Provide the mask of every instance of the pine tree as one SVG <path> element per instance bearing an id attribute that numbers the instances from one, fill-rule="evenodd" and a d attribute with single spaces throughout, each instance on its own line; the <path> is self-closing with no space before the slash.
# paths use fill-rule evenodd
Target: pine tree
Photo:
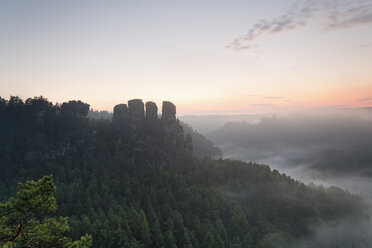
<path id="1" fill-rule="evenodd" d="M 82 236 L 79 241 L 73 241 L 66 236 L 70 230 L 67 218 L 60 217 L 58 218 L 47 218 L 46 215 L 54 212 L 58 208 L 54 197 L 55 187 L 52 176 L 45 176 L 37 181 L 27 181 L 25 184 L 19 183 L 16 198 L 10 198 L 8 202 L 0 204 L 0 245 L 4 248 L 16 248 L 20 247 L 37 248 L 51 247 L 58 248 L 87 248 L 91 246 L 92 241 L 90 235 Z"/>

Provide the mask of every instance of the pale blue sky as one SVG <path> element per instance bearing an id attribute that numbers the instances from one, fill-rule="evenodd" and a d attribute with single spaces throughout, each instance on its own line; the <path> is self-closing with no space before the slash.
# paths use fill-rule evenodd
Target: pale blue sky
<path id="1" fill-rule="evenodd" d="M 274 34 L 265 31 L 248 41 L 244 40 L 250 29 L 262 19 L 273 25 L 286 19 L 288 11 L 296 11 L 292 1 L 130 1 L 33 0 L 0 0 L 0 96 L 7 98 L 11 95 L 18 95 L 24 98 L 43 94 L 55 103 L 77 98 L 89 102 L 93 108 L 111 110 L 114 105 L 132 98 L 140 98 L 153 101 L 170 100 L 176 103 L 181 113 L 249 112 L 269 111 L 256 106 L 270 106 L 271 110 L 330 105 L 341 105 L 360 106 L 359 98 L 372 96 L 372 27 L 369 17 L 372 13 L 372 0 L 351 1 L 341 0 L 341 5 L 323 7 L 324 3 L 333 2 L 325 0 L 305 1 L 307 5 L 319 7 L 320 11 L 311 13 L 314 17 L 306 19 L 307 25 L 281 31 Z M 243 44 L 254 47 L 249 50 L 226 48 L 235 38 L 243 37 Z M 338 25 L 342 22 L 342 28 L 327 29 L 329 14 L 343 12 L 337 17 Z M 303 20 L 301 16 L 289 16 L 298 22 Z M 353 15 L 346 15 L 344 10 L 354 10 Z M 358 2 L 359 5 L 348 6 L 349 2 Z M 356 8 L 361 6 L 368 10 L 362 12 Z"/>

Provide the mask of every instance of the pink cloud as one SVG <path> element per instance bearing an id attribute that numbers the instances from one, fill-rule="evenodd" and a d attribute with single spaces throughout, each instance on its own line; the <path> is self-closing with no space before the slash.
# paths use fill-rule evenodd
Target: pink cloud
<path id="1" fill-rule="evenodd" d="M 226 48 L 238 51 L 243 50 L 250 50 L 258 47 L 252 42 L 262 35 L 272 35 L 301 28 L 308 24 L 312 20 L 316 18 L 324 19 L 323 28 L 330 30 L 344 28 L 350 28 L 357 25 L 364 25 L 372 23 L 372 0 L 303 0 L 297 2 L 290 8 L 282 14 L 276 17 L 269 19 L 262 19 L 253 24 L 246 35 L 234 39 Z"/>

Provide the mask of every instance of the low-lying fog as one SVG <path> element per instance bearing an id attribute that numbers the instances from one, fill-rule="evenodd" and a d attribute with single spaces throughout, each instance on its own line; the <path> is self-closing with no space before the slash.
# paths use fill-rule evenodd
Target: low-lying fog
<path id="1" fill-rule="evenodd" d="M 271 167 L 279 170 L 301 181 L 319 183 L 326 185 L 336 185 L 355 193 L 368 194 L 372 193 L 372 111 L 366 110 L 345 111 L 334 113 L 299 113 L 278 117 L 274 115 L 270 117 L 262 117 L 259 122 L 236 121 L 226 123 L 220 128 L 205 135 L 222 149 L 224 157 L 267 164 Z"/>
<path id="2" fill-rule="evenodd" d="M 325 186 L 335 185 L 351 192 L 362 196 L 366 201 L 371 202 L 372 192 L 372 109 L 349 110 L 333 112 L 299 113 L 278 116 L 274 115 L 258 118 L 236 119 L 232 121 L 227 121 L 214 131 L 206 132 L 208 117 L 194 119 L 193 126 L 197 131 L 201 119 L 203 130 L 207 137 L 220 147 L 223 153 L 223 157 L 256 162 L 266 164 L 294 178 L 307 183 L 321 184 Z M 343 247 L 347 248 L 356 247 L 372 247 L 372 224 L 370 218 L 366 217 L 365 221 L 345 220 L 314 227 L 313 237 L 297 241 L 292 247 Z M 217 125 L 214 123 L 209 130 Z"/>

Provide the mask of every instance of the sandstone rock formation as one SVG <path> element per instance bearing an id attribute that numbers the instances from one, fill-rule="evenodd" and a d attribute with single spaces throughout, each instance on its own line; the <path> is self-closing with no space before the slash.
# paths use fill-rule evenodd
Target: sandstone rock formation
<path id="1" fill-rule="evenodd" d="M 132 131 L 136 134 L 141 131 L 142 128 L 143 130 L 144 120 L 144 105 L 141 99 L 134 99 L 129 101 L 128 100 L 128 105 L 130 120 L 131 127 Z"/>
<path id="2" fill-rule="evenodd" d="M 78 101 L 68 101 L 67 103 L 63 103 L 61 106 L 61 111 L 60 109 L 61 115 L 62 115 L 70 117 L 79 117 L 83 118 L 86 117 L 89 111 L 89 109 L 90 105 L 82 102 L 80 100 Z"/>
<path id="3" fill-rule="evenodd" d="M 162 120 L 168 122 L 175 121 L 176 119 L 176 106 L 172 103 L 168 101 L 163 101 L 162 110 Z"/>
<path id="4" fill-rule="evenodd" d="M 119 104 L 115 106 L 113 112 L 113 124 L 115 128 L 119 129 L 128 125 L 129 121 L 129 112 L 128 108 L 126 104 Z"/>
<path id="5" fill-rule="evenodd" d="M 178 123 L 176 117 L 176 108 L 174 104 L 168 101 L 163 101 L 162 110 L 162 118 L 161 116 L 163 130 L 164 134 L 169 141 L 169 143 L 174 143 L 171 145 L 175 146 L 176 138 L 178 131 L 180 125 Z"/>
<path id="6" fill-rule="evenodd" d="M 124 116 L 128 116 L 128 108 L 126 104 L 119 104 L 115 106 L 113 110 L 113 118 L 120 118 Z"/>
<path id="7" fill-rule="evenodd" d="M 140 164 L 153 163 L 157 161 L 165 162 L 168 164 L 177 164 L 184 160 L 192 158 L 192 144 L 191 137 L 185 137 L 182 127 L 176 117 L 176 106 L 172 103 L 168 101 L 163 102 L 161 119 L 158 118 L 158 108 L 154 102 L 146 102 L 146 111 L 145 113 L 143 101 L 139 99 L 128 100 L 128 105 L 124 104 L 119 104 L 114 107 L 113 124 L 118 132 L 119 140 L 124 149 L 131 151 L 134 164 Z"/>
<path id="8" fill-rule="evenodd" d="M 146 103 L 146 120 L 149 121 L 157 120 L 158 118 L 158 108 L 154 102 L 149 101 L 147 102 Z"/>

